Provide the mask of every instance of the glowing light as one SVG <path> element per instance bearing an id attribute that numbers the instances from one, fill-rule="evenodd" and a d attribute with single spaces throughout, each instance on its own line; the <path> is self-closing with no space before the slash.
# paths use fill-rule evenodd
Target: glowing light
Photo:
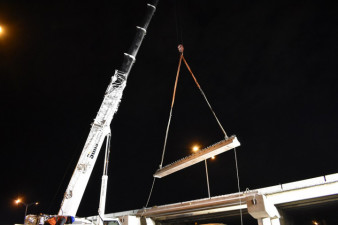
<path id="1" fill-rule="evenodd" d="M 195 145 L 196 146 L 193 146 L 192 150 L 195 152 L 199 151 L 199 146 Z"/>
<path id="2" fill-rule="evenodd" d="M 314 225 L 318 225 L 320 224 L 316 221 L 312 221 L 312 222 Z"/>
<path id="3" fill-rule="evenodd" d="M 16 199 L 18 200 L 15 200 L 16 205 L 17 204 L 21 202 L 21 199 Z"/>
<path id="4" fill-rule="evenodd" d="M 6 31 L 3 26 L 0 25 L 0 38 L 6 35 Z"/>
<path id="5" fill-rule="evenodd" d="M 215 156 L 212 156 L 211 159 L 215 159 Z"/>

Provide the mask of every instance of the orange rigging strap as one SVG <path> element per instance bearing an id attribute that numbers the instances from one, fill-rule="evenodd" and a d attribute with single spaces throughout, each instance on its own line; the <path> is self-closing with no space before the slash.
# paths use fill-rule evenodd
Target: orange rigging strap
<path id="1" fill-rule="evenodd" d="M 197 81 L 197 80 L 191 70 L 191 69 L 186 61 L 184 57 L 183 56 L 183 60 L 186 66 L 193 78 L 196 84 L 199 89 L 201 88 L 198 82 Z"/>
<path id="2" fill-rule="evenodd" d="M 176 77 L 173 94 L 171 106 L 170 111 L 169 118 L 167 126 L 166 132 L 163 149 L 161 160 L 161 162 L 159 166 L 159 168 L 162 168 L 164 157 L 165 152 L 166 148 L 168 134 L 171 120 L 173 107 L 174 105 L 175 98 L 177 86 L 179 75 L 181 64 L 183 57 L 183 49 L 184 49 L 182 45 L 179 45 L 178 47 L 179 51 L 181 54 L 177 71 Z"/>
<path id="3" fill-rule="evenodd" d="M 228 137 L 225 131 L 217 117 L 208 100 L 204 92 L 199 84 L 190 67 L 185 59 L 183 55 L 183 51 L 184 49 L 182 45 L 179 45 L 178 48 L 181 53 L 181 57 L 183 57 L 183 60 L 186 66 L 195 82 L 200 91 L 208 105 L 216 120 L 223 133 L 225 137 L 225 139 L 228 139 Z"/>
<path id="4" fill-rule="evenodd" d="M 216 120 L 221 129 L 225 136 L 225 140 L 229 139 L 228 138 L 228 137 L 211 106 L 204 93 L 196 78 L 192 72 L 190 67 L 185 59 L 183 55 L 184 48 L 182 44 L 178 45 L 178 50 L 180 53 L 179 65 L 178 66 L 176 77 L 173 94 L 171 106 L 170 111 L 169 118 L 167 126 L 166 132 L 163 149 L 161 161 L 159 168 L 162 169 L 163 161 L 166 148 L 168 134 L 171 120 L 173 107 L 174 105 L 176 94 L 177 85 L 180 71 L 181 64 L 182 60 L 183 60 L 186 66 L 195 82 L 200 91 L 208 105 Z"/>
<path id="5" fill-rule="evenodd" d="M 171 108 L 173 108 L 174 103 L 175 99 L 177 84 L 179 76 L 180 69 L 182 60 L 184 58 L 183 55 L 183 51 L 180 57 L 178 68 L 175 82 L 173 95 L 172 100 Z"/>

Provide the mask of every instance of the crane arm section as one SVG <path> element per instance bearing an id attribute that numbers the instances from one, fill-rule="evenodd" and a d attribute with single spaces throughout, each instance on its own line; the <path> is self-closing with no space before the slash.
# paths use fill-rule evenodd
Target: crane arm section
<path id="1" fill-rule="evenodd" d="M 114 115 L 118 109 L 130 70 L 135 61 L 137 53 L 146 33 L 147 28 L 156 9 L 158 0 L 154 0 L 151 4 L 147 4 L 147 10 L 145 18 L 141 26 L 137 28 L 136 34 L 128 53 L 124 53 L 124 59 L 120 70 L 116 70 L 107 89 L 102 103 L 95 119 L 92 125 L 87 139 L 77 164 L 67 188 L 58 215 L 76 216 L 77 211 L 97 158 L 103 143 L 104 139 L 110 132 L 110 125 Z"/>

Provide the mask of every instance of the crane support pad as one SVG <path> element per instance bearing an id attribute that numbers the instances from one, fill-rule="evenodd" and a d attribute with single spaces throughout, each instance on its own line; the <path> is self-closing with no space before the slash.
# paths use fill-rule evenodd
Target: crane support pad
<path id="1" fill-rule="evenodd" d="M 234 148 L 240 146 L 240 143 L 237 138 L 234 135 L 229 138 L 225 140 L 223 140 L 215 144 L 193 154 L 161 168 L 157 170 L 153 176 L 157 178 L 161 178 L 180 170 L 212 157 Z"/>

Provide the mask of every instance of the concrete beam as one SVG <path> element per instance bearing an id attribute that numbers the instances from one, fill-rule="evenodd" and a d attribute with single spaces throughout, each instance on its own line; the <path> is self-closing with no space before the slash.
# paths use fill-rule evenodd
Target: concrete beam
<path id="1" fill-rule="evenodd" d="M 151 208 L 143 209 L 138 211 L 137 216 L 143 216 L 155 218 L 164 218 L 175 217 L 179 215 L 191 215 L 196 212 L 210 213 L 214 212 L 218 212 L 230 210 L 235 210 L 241 208 L 245 208 L 246 202 L 250 199 L 252 199 L 256 192 L 250 193 L 239 193 L 230 195 L 220 196 L 210 198 L 191 201 L 172 204 L 160 206 L 156 206 Z"/>
<path id="2" fill-rule="evenodd" d="M 231 136 L 231 137 L 225 140 L 223 140 L 215 144 L 184 158 L 157 170 L 153 176 L 159 178 L 161 178 L 178 171 L 195 164 L 204 160 L 212 157 L 234 148 L 240 146 L 240 142 L 237 140 L 236 136 Z"/>

